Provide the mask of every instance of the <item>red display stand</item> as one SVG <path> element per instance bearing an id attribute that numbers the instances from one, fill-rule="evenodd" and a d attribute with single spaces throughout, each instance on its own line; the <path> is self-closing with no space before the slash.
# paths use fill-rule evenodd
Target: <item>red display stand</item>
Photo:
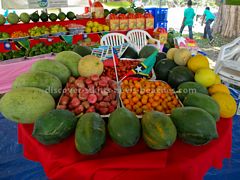
<path id="1" fill-rule="evenodd" d="M 47 176 L 51 179 L 72 179 L 70 180 L 79 179 L 83 180 L 88 179 L 104 180 L 113 179 L 123 179 L 127 180 L 132 179 L 144 180 L 149 179 L 163 179 L 174 180 L 178 179 L 187 180 L 201 180 L 210 167 L 222 168 L 222 159 L 231 157 L 232 133 L 232 119 L 221 119 L 217 124 L 219 138 L 212 141 L 208 144 L 203 146 L 194 146 L 184 143 L 180 140 L 177 140 L 171 148 L 167 150 L 157 151 L 152 150 L 146 147 L 146 146 L 142 139 L 135 147 L 129 148 L 122 148 L 111 141 L 109 137 L 102 151 L 95 155 L 82 155 L 75 150 L 74 139 L 74 135 L 59 144 L 49 146 L 45 146 L 39 143 L 31 136 L 33 125 L 25 125 L 19 124 L 18 129 L 19 136 L 18 134 L 19 141 L 23 146 L 24 152 L 24 156 L 29 159 L 34 161 L 38 161 L 42 164 Z"/>
<path id="2" fill-rule="evenodd" d="M 77 24 L 84 25 L 84 27 L 89 20 L 93 21 L 97 21 L 97 22 L 102 24 L 106 24 L 106 22 L 104 18 L 100 19 L 91 19 L 71 20 L 62 21 L 50 22 L 45 22 L 29 23 L 25 24 L 21 23 L 13 25 L 7 24 L 9 25 L 4 25 L 0 26 L 0 32 L 6 32 L 10 34 L 17 31 L 28 32 L 29 29 L 34 27 L 35 26 L 39 26 L 39 27 L 43 26 L 50 27 L 48 26 L 59 24 L 65 26 L 71 24 Z M 46 38 L 32 39 L 30 39 L 30 47 L 31 47 L 41 42 L 43 42 L 47 44 L 48 45 L 50 45 L 54 43 L 62 41 L 60 38 L 61 37 L 50 36 Z M 100 38 L 101 38 L 98 33 L 91 33 L 87 35 L 91 38 L 92 42 L 100 42 Z M 73 44 L 76 44 L 78 41 L 83 39 L 83 35 L 81 34 L 77 35 L 74 35 L 73 38 Z M 6 50 L 4 47 L 4 43 L 0 43 L 0 52 L 7 52 L 10 50 Z M 11 46 L 13 50 L 17 50 L 17 49 L 14 42 L 10 42 Z M 48 40 L 51 39 L 51 41 Z"/>
<path id="3" fill-rule="evenodd" d="M 57 24 L 65 26 L 71 24 L 78 24 L 86 26 L 86 24 L 89 20 L 93 21 L 97 21 L 97 22 L 102 24 L 106 24 L 105 18 L 100 18 L 102 19 L 89 19 L 71 20 L 60 21 L 50 22 L 45 22 L 29 23 L 25 24 L 21 23 L 13 25 L 8 24 L 6 25 L 1 25 L 0 28 L 0 32 L 6 32 L 10 34 L 14 32 L 19 31 L 28 32 L 29 29 L 34 27 L 35 26 L 40 26 L 38 27 L 44 26 L 48 27 L 52 25 L 56 25 Z"/>
<path id="4" fill-rule="evenodd" d="M 49 22 L 45 22 L 29 23 L 25 24 L 21 23 L 13 25 L 8 24 L 6 25 L 1 25 L 0 28 L 0 32 L 6 32 L 10 34 L 17 31 L 28 32 L 29 29 L 34 27 L 35 26 L 40 26 L 38 27 L 44 26 L 49 27 L 49 26 L 58 24 L 61 25 L 66 26 L 70 24 L 78 24 L 86 26 L 87 22 L 91 20 L 91 21 L 95 21 L 101 24 L 106 24 L 106 22 L 105 18 L 101 18 L 99 19 L 89 19 L 71 20 L 61 21 Z M 31 47 L 41 42 L 43 42 L 47 44 L 48 45 L 50 45 L 57 42 L 62 41 L 60 37 L 49 36 L 48 38 L 30 39 L 30 47 Z M 88 37 L 91 38 L 92 42 L 100 42 L 101 37 L 102 36 L 98 35 L 102 33 L 87 33 Z M 73 38 L 73 44 L 75 44 L 79 41 L 83 39 L 83 34 L 78 34 L 80 35 L 74 35 Z M 4 53 L 9 51 L 4 48 L 4 43 L 0 43 L 0 52 Z M 12 49 L 13 50 L 17 50 L 17 49 L 14 42 L 10 42 Z M 150 30 L 145 30 L 148 31 L 152 36 L 153 32 L 153 29 L 148 29 Z M 127 31 L 117 31 L 124 34 L 126 34 Z M 51 41 L 48 40 L 51 39 Z"/>

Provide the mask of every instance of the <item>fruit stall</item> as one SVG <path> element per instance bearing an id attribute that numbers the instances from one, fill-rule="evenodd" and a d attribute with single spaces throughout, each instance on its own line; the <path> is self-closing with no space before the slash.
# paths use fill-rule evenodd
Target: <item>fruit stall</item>
<path id="1" fill-rule="evenodd" d="M 237 105 L 228 88 L 221 81 L 220 77 L 210 67 L 208 58 L 200 53 L 194 55 L 191 49 L 174 47 L 174 35 L 161 28 L 154 29 L 154 16 L 140 8 L 126 10 L 120 7 L 117 12 L 104 10 L 102 6 L 93 4 L 94 10 L 91 19 L 88 11 L 79 17 L 72 12 L 55 14 L 39 13 L 17 15 L 11 12 L 7 20 L 10 24 L 5 24 L 6 18 L 0 15 L 1 46 L 2 50 L 0 65 L 0 92 L 5 93 L 0 100 L 0 112 L 6 119 L 18 123 L 18 143 L 22 144 L 24 157 L 33 161 L 40 162 L 48 179 L 128 179 L 132 178 L 145 179 L 180 179 L 202 179 L 206 172 L 212 167 L 221 168 L 223 159 L 231 157 L 232 137 L 232 117 L 236 114 Z M 143 40 L 146 44 L 138 51 L 134 42 L 129 40 L 127 32 L 137 29 L 143 31 L 154 38 Z M 105 35 L 120 33 L 119 37 L 123 37 L 129 41 L 116 46 L 103 46 L 100 41 Z M 164 43 L 163 53 L 156 43 Z M 101 8 L 100 13 L 95 8 Z M 136 39 L 142 38 L 138 34 Z"/>

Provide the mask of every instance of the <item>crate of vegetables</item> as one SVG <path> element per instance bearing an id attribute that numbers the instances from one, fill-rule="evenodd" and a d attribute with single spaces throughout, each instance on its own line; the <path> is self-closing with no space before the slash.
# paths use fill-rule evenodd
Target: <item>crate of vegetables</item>
<path id="1" fill-rule="evenodd" d="M 57 109 L 66 109 L 72 112 L 77 116 L 80 116 L 85 113 L 90 112 L 95 112 L 99 113 L 103 117 L 108 117 L 110 113 L 114 111 L 118 107 L 117 85 L 116 81 L 113 80 L 109 77 L 102 75 L 100 77 L 97 75 L 93 75 L 88 78 L 83 77 L 73 78 L 75 77 L 70 77 L 63 91 L 57 106 Z"/>
<path id="2" fill-rule="evenodd" d="M 142 59 L 133 59 L 125 58 L 120 60 L 116 68 L 117 70 L 118 79 L 120 80 L 130 71 L 136 67 L 136 66 L 142 62 Z M 116 75 L 114 67 L 108 66 L 106 66 L 105 65 L 103 74 L 106 76 L 110 77 L 114 80 L 116 80 Z M 155 79 L 155 75 L 153 70 L 150 75 L 151 80 L 152 79 Z"/>
<path id="3" fill-rule="evenodd" d="M 166 82 L 162 81 L 155 80 L 139 79 L 130 79 L 126 80 L 123 80 L 121 84 L 120 98 L 121 104 L 124 107 L 135 113 L 140 119 L 144 112 L 153 110 L 165 113 L 166 114 L 170 114 L 172 109 L 183 106 L 174 91 Z"/>

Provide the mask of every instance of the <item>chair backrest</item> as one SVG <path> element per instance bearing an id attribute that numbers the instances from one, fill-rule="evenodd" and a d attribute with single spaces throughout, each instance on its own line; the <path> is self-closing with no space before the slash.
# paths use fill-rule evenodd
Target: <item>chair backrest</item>
<path id="1" fill-rule="evenodd" d="M 239 61 L 240 63 L 240 37 L 237 38 L 233 41 L 232 42 L 225 45 L 221 47 L 221 49 L 218 57 L 218 61 L 231 60 L 235 61 Z"/>
<path id="2" fill-rule="evenodd" d="M 138 30 L 139 29 L 135 30 L 132 30 L 127 33 L 127 37 L 128 37 L 130 41 L 139 52 L 144 46 L 148 44 L 148 39 L 152 39 L 151 35 L 147 32 L 143 30 Z"/>
<path id="3" fill-rule="evenodd" d="M 123 34 L 119 33 L 111 33 L 104 35 L 101 39 L 100 44 L 103 45 L 114 46 L 118 46 L 124 43 L 129 43 L 129 41 L 128 37 Z"/>

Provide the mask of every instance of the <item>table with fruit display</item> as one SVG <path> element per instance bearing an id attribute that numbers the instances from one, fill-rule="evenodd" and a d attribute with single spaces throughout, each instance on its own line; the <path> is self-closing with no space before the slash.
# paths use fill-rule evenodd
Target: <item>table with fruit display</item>
<path id="1" fill-rule="evenodd" d="M 24 157 L 41 163 L 47 176 L 51 179 L 109 179 L 114 178 L 123 179 L 136 178 L 143 179 L 150 178 L 179 179 L 202 179 L 205 173 L 212 167 L 221 168 L 223 159 L 231 157 L 232 117 L 236 111 L 236 104 L 227 87 L 221 83 L 219 76 L 210 69 L 207 57 L 199 54 L 193 57 L 188 49 L 170 49 L 167 54 L 160 52 L 153 46 L 146 46 L 138 53 L 130 46 L 124 54 L 124 60 L 120 60 L 115 67 L 104 67 L 104 63 L 97 57 L 86 53 L 86 49 L 78 46 L 78 53 L 71 51 L 64 51 L 57 54 L 53 60 L 42 60 L 34 63 L 29 71 L 19 75 L 12 84 L 12 89 L 0 99 L 0 110 L 4 117 L 18 123 L 18 133 L 19 143 L 23 145 Z M 155 76 L 150 74 L 144 78 L 140 78 L 143 73 L 143 68 L 153 68 Z M 121 81 L 116 82 L 116 73 Z M 138 60 L 143 57 L 147 58 L 144 60 Z M 152 64 L 145 65 L 151 60 Z"/>
<path id="2" fill-rule="evenodd" d="M 97 47 L 99 44 L 101 36 L 110 32 L 116 32 L 125 33 L 129 30 L 136 28 L 146 29 L 151 34 L 153 31 L 154 21 L 153 16 L 143 10 L 140 8 L 133 9 L 129 8 L 126 10 L 123 8 L 119 8 L 118 10 L 114 9 L 109 11 L 105 8 L 103 17 L 101 16 L 89 16 L 89 14 L 76 15 L 72 12 L 65 13 L 61 11 L 58 15 L 53 13 L 39 12 L 41 13 L 36 12 L 29 14 L 24 12 L 19 15 L 15 13 L 9 13 L 6 18 L 2 15 L 0 15 L 0 73 L 1 77 L 0 84 L 0 93 L 4 93 L 10 90 L 13 80 L 21 73 L 26 72 L 37 59 L 42 59 L 43 55 L 45 57 L 53 58 L 52 54 L 60 53 L 61 51 L 74 50 L 74 47 L 80 45 L 85 47 L 87 54 L 89 51 L 89 47 Z M 142 23 L 143 21 L 146 20 L 146 23 Z"/>

